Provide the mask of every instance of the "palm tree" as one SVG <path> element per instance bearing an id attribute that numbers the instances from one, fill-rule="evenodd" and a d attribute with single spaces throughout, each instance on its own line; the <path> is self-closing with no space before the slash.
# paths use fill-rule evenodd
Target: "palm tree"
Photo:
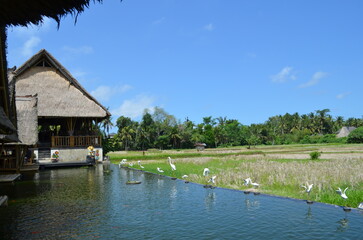
<path id="1" fill-rule="evenodd" d="M 135 132 L 130 126 L 126 126 L 128 127 L 125 127 L 121 130 L 120 135 L 121 135 L 120 137 L 121 141 L 125 144 L 124 145 L 126 151 L 129 147 L 130 143 L 133 139 L 133 136 Z"/>
<path id="2" fill-rule="evenodd" d="M 107 116 L 106 118 L 101 121 L 101 126 L 103 129 L 103 131 L 105 136 L 109 136 L 109 132 L 110 128 L 114 126 L 113 122 L 112 124 L 112 120 L 111 116 Z"/>
<path id="3" fill-rule="evenodd" d="M 326 130 L 328 123 L 329 116 L 331 119 L 331 116 L 326 113 L 330 112 L 330 110 L 328 109 L 325 109 L 321 110 L 316 110 L 316 111 L 318 118 L 319 134 L 322 134 L 329 131 L 328 130 L 327 128 Z"/>
<path id="4" fill-rule="evenodd" d="M 180 145 L 179 142 L 180 144 L 180 141 L 182 138 L 179 133 L 177 127 L 173 127 L 171 132 L 169 136 L 169 137 L 172 141 L 173 145 L 173 148 L 176 148 L 177 145 Z"/>

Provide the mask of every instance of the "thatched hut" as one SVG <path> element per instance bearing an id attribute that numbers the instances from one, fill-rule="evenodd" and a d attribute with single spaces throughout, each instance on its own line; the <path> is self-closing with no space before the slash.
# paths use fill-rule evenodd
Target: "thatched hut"
<path id="1" fill-rule="evenodd" d="M 357 128 L 355 127 L 349 127 L 343 126 L 345 127 L 342 127 L 339 131 L 336 136 L 338 138 L 347 137 L 350 133 L 351 132 Z"/>
<path id="2" fill-rule="evenodd" d="M 35 24 L 37 25 L 43 22 L 43 17 L 48 17 L 57 21 L 59 26 L 61 18 L 67 14 L 71 14 L 77 17 L 79 13 L 83 12 L 85 8 L 89 7 L 90 0 L 53 0 L 50 5 L 49 0 L 1 0 L 0 9 L 0 142 L 1 146 L 0 155 L 0 170 L 13 169 L 13 167 L 8 168 L 7 165 L 12 166 L 16 166 L 16 170 L 19 170 L 20 162 L 23 155 L 16 153 L 16 159 L 14 160 L 13 156 L 10 156 L 6 153 L 14 151 L 8 151 L 8 147 L 12 148 L 13 146 L 6 147 L 4 143 L 15 142 L 14 146 L 18 147 L 17 140 L 16 122 L 15 96 L 10 97 L 10 92 L 8 86 L 7 71 L 6 48 L 6 28 L 9 26 L 27 26 L 30 24 Z M 93 0 L 93 2 L 102 2 L 102 0 Z"/>
<path id="3" fill-rule="evenodd" d="M 70 152 L 65 155 L 62 154 L 64 161 L 69 160 L 75 160 L 76 153 L 70 150 L 81 149 L 86 152 L 87 147 L 92 145 L 98 150 L 101 158 L 102 146 L 101 137 L 94 126 L 98 123 L 111 115 L 107 109 L 88 93 L 70 73 L 67 69 L 63 66 L 48 52 L 44 49 L 42 49 L 17 69 L 13 69 L 9 74 L 9 86 L 14 87 L 16 94 L 17 111 L 18 115 L 19 137 L 22 142 L 43 150 L 44 153 L 38 152 L 44 158 L 51 158 L 54 152 Z"/>
<path id="4" fill-rule="evenodd" d="M 14 141 L 14 137 L 7 137 L 16 134 L 16 120 L 15 103 L 15 99 L 10 97 L 10 93 L 8 88 L 7 71 L 6 48 L 6 28 L 9 26 L 27 26 L 30 24 L 41 24 L 43 21 L 43 17 L 48 17 L 54 19 L 60 24 L 60 19 L 67 14 L 71 14 L 77 17 L 79 13 L 83 12 L 87 8 L 88 8 L 91 1 L 89 0 L 53 0 L 50 5 L 48 0 L 34 0 L 30 1 L 26 0 L 1 0 L 0 9 L 0 113 L 0 143 Z M 102 2 L 102 0 L 93 0 L 93 2 Z"/>

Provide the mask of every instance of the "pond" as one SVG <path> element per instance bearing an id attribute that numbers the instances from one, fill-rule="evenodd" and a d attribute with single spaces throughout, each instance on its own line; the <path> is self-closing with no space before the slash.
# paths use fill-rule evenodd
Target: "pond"
<path id="1" fill-rule="evenodd" d="M 9 195 L 9 207 L 0 208 L 0 239 L 195 239 L 358 239 L 362 239 L 363 231 L 363 212 L 354 208 L 351 212 L 344 212 L 341 207 L 317 203 L 310 205 L 301 200 L 287 199 L 264 195 L 244 194 L 244 192 L 217 188 L 213 189 L 205 189 L 202 185 L 176 180 L 149 173 L 119 168 L 111 164 L 111 173 L 103 172 L 106 166 L 100 165 L 95 167 L 47 170 L 27 176 L 13 184 L 0 184 L 0 195 Z M 134 179 L 143 183 L 135 185 L 127 185 L 125 181 Z"/>

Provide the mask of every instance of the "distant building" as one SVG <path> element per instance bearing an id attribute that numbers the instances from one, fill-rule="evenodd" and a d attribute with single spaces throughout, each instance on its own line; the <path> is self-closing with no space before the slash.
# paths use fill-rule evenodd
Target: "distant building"
<path id="1" fill-rule="evenodd" d="M 194 144 L 194 145 L 198 151 L 200 151 L 204 150 L 207 145 L 204 143 L 198 143 Z"/>
<path id="2" fill-rule="evenodd" d="M 342 127 L 339 131 L 336 136 L 337 138 L 346 137 L 350 134 L 350 132 L 356 129 L 356 127 Z"/>

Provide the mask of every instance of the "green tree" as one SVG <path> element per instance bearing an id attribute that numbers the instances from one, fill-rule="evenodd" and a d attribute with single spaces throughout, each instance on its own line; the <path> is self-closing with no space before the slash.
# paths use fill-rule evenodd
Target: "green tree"
<path id="1" fill-rule="evenodd" d="M 359 127 L 357 128 L 351 132 L 350 133 L 348 136 L 347 141 L 349 143 L 363 143 L 363 127 Z"/>

